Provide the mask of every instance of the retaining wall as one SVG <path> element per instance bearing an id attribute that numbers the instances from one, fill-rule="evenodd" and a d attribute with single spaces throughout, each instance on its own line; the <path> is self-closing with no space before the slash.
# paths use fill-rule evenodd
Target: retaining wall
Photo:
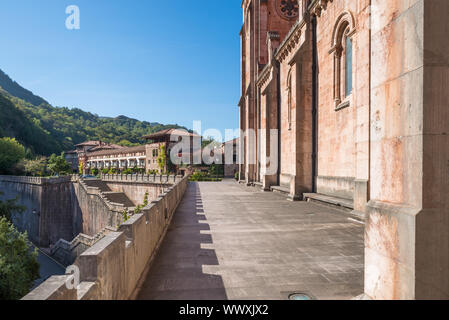
<path id="1" fill-rule="evenodd" d="M 22 232 L 27 231 L 31 241 L 41 247 L 46 247 L 62 238 L 68 240 L 72 239 L 81 231 L 76 229 L 76 224 L 73 219 L 72 210 L 74 200 L 72 190 L 71 177 L 50 178 L 7 176 L 0 176 L 0 191 L 4 193 L 0 198 L 2 200 L 18 198 L 18 204 L 22 205 L 27 209 L 22 213 L 13 214 L 12 219 L 14 224 L 18 230 Z"/>
<path id="2" fill-rule="evenodd" d="M 167 189 L 160 197 L 144 208 L 143 212 L 132 217 L 120 226 L 117 232 L 110 233 L 78 257 L 75 264 L 80 269 L 80 285 L 74 289 L 68 289 L 65 282 L 70 282 L 71 276 L 64 276 L 52 277 L 22 299 L 27 300 L 116 300 L 131 299 L 136 297 L 139 285 L 144 280 L 149 267 L 166 233 L 174 213 L 185 192 L 188 181 L 188 176 L 178 181 Z"/>

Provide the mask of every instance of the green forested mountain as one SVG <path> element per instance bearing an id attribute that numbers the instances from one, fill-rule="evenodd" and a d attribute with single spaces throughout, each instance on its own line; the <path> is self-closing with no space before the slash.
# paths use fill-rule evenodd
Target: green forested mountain
<path id="1" fill-rule="evenodd" d="M 38 106 L 44 103 L 49 103 L 40 97 L 35 95 L 30 91 L 24 88 L 14 81 L 6 74 L 0 69 L 0 87 L 11 95 L 30 103 L 36 106 Z"/>
<path id="2" fill-rule="evenodd" d="M 97 140 L 124 145 L 130 145 L 143 143 L 142 136 L 168 128 L 181 128 L 177 125 L 165 125 L 140 121 L 123 116 L 112 118 L 103 117 L 75 108 L 74 109 L 53 107 L 43 99 L 36 96 L 10 79 L 5 75 L 9 80 L 9 84 L 13 83 L 11 92 L 4 88 L 0 88 L 0 137 L 13 137 L 30 149 L 36 154 L 47 155 L 73 149 L 75 145 L 87 140 Z M 0 71 L 0 79 L 4 73 Z M 19 95 L 15 96 L 12 92 Z"/>

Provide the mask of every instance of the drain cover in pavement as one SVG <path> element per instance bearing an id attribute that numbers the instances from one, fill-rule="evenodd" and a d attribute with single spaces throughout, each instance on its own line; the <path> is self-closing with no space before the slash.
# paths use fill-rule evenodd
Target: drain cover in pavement
<path id="1" fill-rule="evenodd" d="M 306 294 L 302 293 L 295 293 L 290 295 L 289 296 L 289 300 L 313 300 L 313 298 Z"/>

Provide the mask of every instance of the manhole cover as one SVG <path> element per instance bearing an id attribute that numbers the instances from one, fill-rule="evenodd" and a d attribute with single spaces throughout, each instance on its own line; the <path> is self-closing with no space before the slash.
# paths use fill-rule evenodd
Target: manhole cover
<path id="1" fill-rule="evenodd" d="M 294 293 L 290 295 L 289 296 L 289 300 L 313 300 L 313 298 L 308 295 L 304 293 Z"/>

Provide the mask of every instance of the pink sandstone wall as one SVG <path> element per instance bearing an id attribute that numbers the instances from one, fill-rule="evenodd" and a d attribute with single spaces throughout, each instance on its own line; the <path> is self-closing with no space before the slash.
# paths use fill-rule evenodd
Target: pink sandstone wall
<path id="1" fill-rule="evenodd" d="M 349 96 L 350 103 L 349 107 L 335 112 L 335 106 L 333 90 L 334 86 L 334 56 L 328 52 L 331 48 L 333 30 L 339 15 L 345 10 L 350 10 L 356 14 L 356 2 L 352 1 L 343 1 L 339 0 L 329 4 L 326 10 L 322 12 L 321 17 L 318 18 L 317 31 L 319 74 L 319 101 L 318 114 L 319 122 L 318 165 L 318 173 L 320 176 L 355 177 L 354 166 L 355 161 L 354 138 L 354 124 L 355 112 L 353 95 Z M 353 56 L 357 56 L 356 50 Z"/>

